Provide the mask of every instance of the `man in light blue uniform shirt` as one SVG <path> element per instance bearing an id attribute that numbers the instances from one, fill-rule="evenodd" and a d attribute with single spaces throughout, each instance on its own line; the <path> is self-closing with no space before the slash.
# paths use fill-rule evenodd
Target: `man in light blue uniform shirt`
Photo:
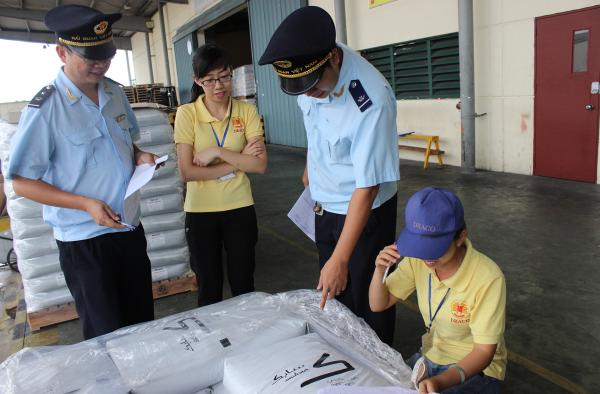
<path id="1" fill-rule="evenodd" d="M 384 342 L 392 345 L 396 317 L 393 308 L 377 313 L 371 311 L 368 302 L 368 292 L 376 256 L 382 247 L 394 241 L 397 206 L 397 182 L 400 177 L 397 145 L 396 102 L 393 91 L 383 76 L 370 64 L 351 49 L 335 42 L 335 27 L 329 14 L 319 7 L 309 6 L 296 10 L 285 19 L 274 33 L 258 64 L 272 64 L 280 81 L 280 87 L 286 94 L 299 95 L 298 103 L 302 111 L 308 140 L 307 163 L 303 179 L 315 202 L 315 234 L 321 271 L 317 288 L 322 290 L 321 308 L 325 307 L 327 300 L 336 297 L 370 325 Z"/>
<path id="2" fill-rule="evenodd" d="M 51 9 L 45 17 L 45 24 L 57 34 L 57 53 L 64 64 L 55 81 L 41 90 L 23 112 L 17 133 L 13 136 L 7 178 L 12 179 L 15 193 L 44 204 L 44 219 L 53 227 L 59 250 L 61 268 L 74 299 L 86 340 L 124 326 L 153 319 L 153 309 L 150 264 L 146 251 L 146 240 L 139 218 L 139 201 L 133 196 L 133 208 L 125 212 L 124 195 L 136 164 L 147 163 L 154 164 L 155 156 L 140 150 L 131 142 L 139 132 L 138 124 L 125 95 L 119 85 L 104 76 L 116 51 L 112 38 L 111 24 L 120 18 L 120 14 L 103 14 L 89 7 L 68 5 Z"/>

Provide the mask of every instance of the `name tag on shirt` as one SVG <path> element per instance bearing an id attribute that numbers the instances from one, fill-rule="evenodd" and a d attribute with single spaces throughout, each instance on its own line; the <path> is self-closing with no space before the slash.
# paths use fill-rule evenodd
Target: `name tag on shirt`
<path id="1" fill-rule="evenodd" d="M 231 172 L 216 179 L 218 183 L 219 182 L 223 182 L 229 180 L 236 177 L 234 172 Z"/>

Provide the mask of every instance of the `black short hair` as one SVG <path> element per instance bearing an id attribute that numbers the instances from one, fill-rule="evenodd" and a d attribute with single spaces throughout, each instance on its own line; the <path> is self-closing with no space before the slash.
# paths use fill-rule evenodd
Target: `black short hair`
<path id="1" fill-rule="evenodd" d="M 211 71 L 231 68 L 231 62 L 229 56 L 225 50 L 213 43 L 207 43 L 196 50 L 193 56 L 193 72 L 194 78 L 201 78 L 205 76 Z M 194 83 L 192 89 L 190 102 L 194 102 L 203 93 L 203 89 L 198 84 Z"/>
<path id="2" fill-rule="evenodd" d="M 454 236 L 454 240 L 458 240 L 460 237 L 461 233 L 467 229 L 466 224 L 465 222 L 462 227 L 458 230 L 456 231 Z"/>

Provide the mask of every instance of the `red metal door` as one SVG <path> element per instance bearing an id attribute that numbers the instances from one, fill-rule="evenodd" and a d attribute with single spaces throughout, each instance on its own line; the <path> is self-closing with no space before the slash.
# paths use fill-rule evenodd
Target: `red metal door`
<path id="1" fill-rule="evenodd" d="M 597 169 L 600 95 L 592 93 L 592 83 L 600 80 L 600 6 L 567 13 L 536 18 L 535 25 L 535 58 L 534 151 L 534 174 L 544 176 L 590 182 L 597 182 Z"/>

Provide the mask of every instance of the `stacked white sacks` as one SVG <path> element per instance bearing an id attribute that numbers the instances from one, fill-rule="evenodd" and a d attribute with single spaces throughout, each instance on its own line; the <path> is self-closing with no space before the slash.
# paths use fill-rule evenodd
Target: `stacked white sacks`
<path id="1" fill-rule="evenodd" d="M 63 272 L 60 267 L 58 249 L 51 227 L 43 221 L 41 204 L 16 195 L 13 190 L 11 181 L 5 180 L 4 189 L 7 199 L 7 207 L 11 222 L 11 228 L 13 236 L 13 244 L 17 257 L 18 265 L 22 278 L 27 309 L 29 313 L 36 312 L 48 307 L 74 301 L 66 285 Z M 14 124 L 9 124 L 0 121 L 0 159 L 2 163 L 2 172 L 6 173 L 9 158 L 10 140 L 18 127 Z"/>
<path id="2" fill-rule="evenodd" d="M 165 113 L 155 109 L 138 108 L 134 111 L 140 127 L 140 137 L 133 142 L 142 150 L 161 156 L 169 154 L 166 164 L 155 172 L 153 179 L 141 189 L 141 219 L 145 232 L 148 244 L 148 253 L 152 266 L 152 278 L 154 282 L 183 275 L 189 272 L 189 254 L 185 237 L 185 213 L 183 209 L 183 185 L 176 167 L 177 161 L 173 139 L 173 130 Z"/>
<path id="3" fill-rule="evenodd" d="M 232 96 L 238 99 L 255 104 L 256 86 L 253 64 L 249 64 L 238 67 L 233 70 L 232 91 Z"/>

